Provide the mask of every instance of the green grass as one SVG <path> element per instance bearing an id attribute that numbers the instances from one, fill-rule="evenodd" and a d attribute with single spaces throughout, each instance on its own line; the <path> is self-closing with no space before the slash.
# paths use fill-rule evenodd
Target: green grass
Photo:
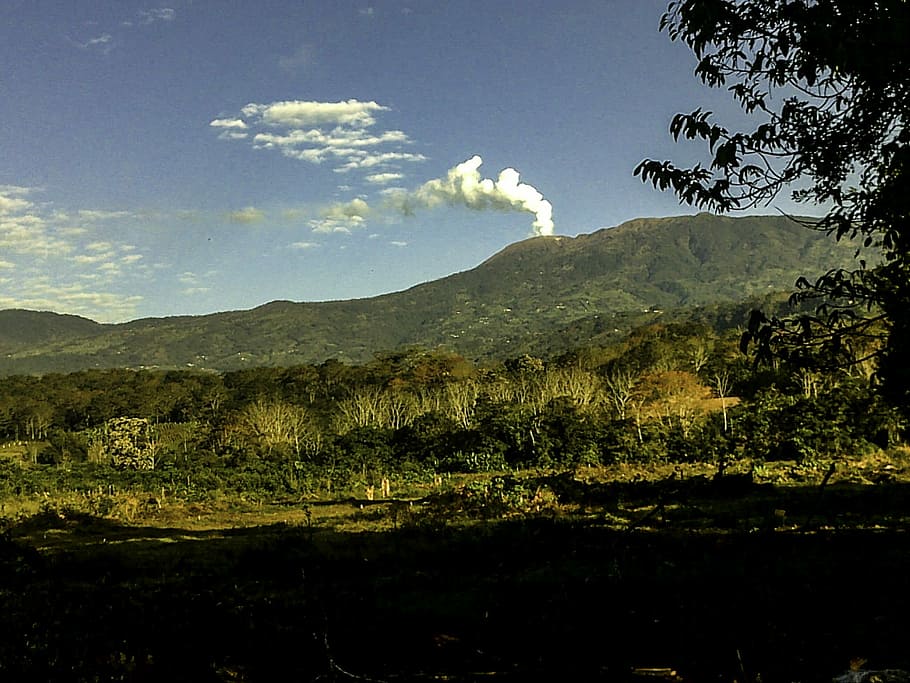
<path id="1" fill-rule="evenodd" d="M 910 667 L 905 598 L 910 567 L 905 457 L 896 453 L 892 458 L 852 462 L 820 488 L 825 470 L 768 464 L 755 484 L 734 492 L 711 485 L 707 468 L 632 468 L 478 476 L 412 492 L 418 499 L 388 501 L 357 499 L 252 505 L 229 499 L 190 504 L 171 500 L 127 523 L 49 504 L 36 513 L 8 520 L 0 551 L 0 677 L 4 680 L 104 681 L 111 680 L 226 681 L 405 680 L 637 680 L 634 670 L 665 666 L 689 681 L 829 681 L 856 657 L 868 658 L 870 667 Z M 867 483 L 883 472 L 893 476 L 887 483 Z"/>

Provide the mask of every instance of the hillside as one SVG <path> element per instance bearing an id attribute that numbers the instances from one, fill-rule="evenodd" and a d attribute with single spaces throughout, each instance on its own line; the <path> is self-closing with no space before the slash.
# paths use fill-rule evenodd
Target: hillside
<path id="1" fill-rule="evenodd" d="M 526 352 L 548 353 L 585 340 L 578 335 L 620 332 L 661 310 L 740 302 L 791 289 L 799 275 L 813 276 L 831 267 L 849 263 L 854 249 L 779 216 L 731 218 L 700 214 L 696 216 L 636 220 L 578 237 L 537 237 L 511 245 L 473 269 L 403 291 L 366 299 L 319 303 L 272 302 L 250 310 L 196 316 L 138 320 L 118 325 L 102 325 L 78 317 L 25 311 L 0 311 L 0 374 L 62 372 L 93 367 L 139 367 L 229 369 L 259 365 L 285 365 L 319 362 L 332 358 L 355 363 L 372 358 L 375 353 L 404 346 L 446 347 L 472 358 L 504 358 Z"/>
<path id="2" fill-rule="evenodd" d="M 58 341 L 66 341 L 74 338 L 89 337 L 105 332 L 104 326 L 94 321 L 79 316 L 14 309 L 0 311 L 0 349 L 12 349 L 17 347 L 41 345 Z"/>

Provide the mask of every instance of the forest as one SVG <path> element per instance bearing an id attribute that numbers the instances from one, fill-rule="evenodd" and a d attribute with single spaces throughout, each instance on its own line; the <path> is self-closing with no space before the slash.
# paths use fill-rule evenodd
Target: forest
<path id="1" fill-rule="evenodd" d="M 901 417 L 872 389 L 871 366 L 829 370 L 757 365 L 739 351 L 736 331 L 720 335 L 698 324 L 654 324 L 635 330 L 623 343 L 607 348 L 586 348 L 549 360 L 526 356 L 480 367 L 453 353 L 412 350 L 380 355 L 370 363 L 353 367 L 335 361 L 289 368 L 260 368 L 224 373 L 99 370 L 60 375 L 9 377 L 0 386 L 0 438 L 5 439 L 4 487 L 35 492 L 74 492 L 124 479 L 132 486 L 174 497 L 231 494 L 274 496 L 366 496 L 366 492 L 443 475 L 546 468 L 596 467 L 625 463 L 707 463 L 721 472 L 733 463 L 788 460 L 808 464 L 899 447 L 904 432 Z M 138 478 L 129 470 L 150 470 Z"/>

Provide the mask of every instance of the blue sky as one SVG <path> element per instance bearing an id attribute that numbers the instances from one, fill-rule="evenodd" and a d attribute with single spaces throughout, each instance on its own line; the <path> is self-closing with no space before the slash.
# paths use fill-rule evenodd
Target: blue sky
<path id="1" fill-rule="evenodd" d="M 538 234 L 577 235 L 639 217 L 692 212 L 632 176 L 632 169 L 644 157 L 692 161 L 702 152 L 672 143 L 666 130 L 673 114 L 700 106 L 728 112 L 728 97 L 703 87 L 692 77 L 693 56 L 657 30 L 667 0 L 535 1 L 262 1 L 243 3 L 167 0 L 163 5 L 116 0 L 5 0 L 0 9 L 0 306 L 80 314 L 103 322 L 254 307 L 274 299 L 309 301 L 354 298 L 394 291 L 472 267 L 512 242 Z"/>

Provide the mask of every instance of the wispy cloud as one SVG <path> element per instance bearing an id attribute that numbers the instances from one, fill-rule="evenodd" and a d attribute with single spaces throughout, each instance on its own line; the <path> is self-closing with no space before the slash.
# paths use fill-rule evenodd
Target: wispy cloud
<path id="1" fill-rule="evenodd" d="M 241 224 L 252 224 L 260 222 L 265 219 L 264 213 L 259 209 L 253 206 L 249 206 L 238 210 L 233 211 L 228 214 L 228 218 L 231 222 Z"/>
<path id="2" fill-rule="evenodd" d="M 109 33 L 103 33 L 103 34 L 93 37 L 81 42 L 75 41 L 76 46 L 84 50 L 94 50 L 107 55 L 115 46 L 113 36 Z"/>
<path id="3" fill-rule="evenodd" d="M 85 221 L 100 221 L 126 218 L 132 215 L 126 211 L 87 210 L 79 210 L 76 216 Z"/>
<path id="4" fill-rule="evenodd" d="M 3 185 L 0 189 L 0 252 L 5 256 L 0 262 L 0 270 L 16 272 L 16 278 L 4 278 L 0 284 L 0 308 L 14 307 L 61 311 L 85 315 L 104 322 L 126 319 L 133 314 L 142 296 L 119 293 L 127 278 L 141 277 L 145 269 L 141 263 L 143 256 L 134 246 L 110 238 L 118 222 L 133 219 L 128 212 L 89 209 L 69 212 L 54 209 L 48 204 L 31 200 L 40 191 L 30 188 Z"/>
<path id="5" fill-rule="evenodd" d="M 304 250 L 309 250 L 318 248 L 321 246 L 319 243 L 308 241 L 299 241 L 299 242 L 290 243 L 289 247 L 293 249 Z"/>
<path id="6" fill-rule="evenodd" d="M 179 283 L 185 286 L 180 290 L 182 294 L 188 296 L 203 294 L 211 291 L 211 288 L 203 283 L 203 277 L 194 272 L 187 271 L 180 274 L 177 278 Z"/>
<path id="7" fill-rule="evenodd" d="M 0 292 L 0 309 L 15 308 L 48 311 L 65 311 L 72 314 L 87 316 L 100 322 L 115 322 L 127 320 L 134 316 L 137 308 L 144 299 L 139 295 L 125 296 L 119 294 L 93 291 L 79 284 L 71 284 L 63 287 L 48 283 L 34 283 L 27 295 L 16 296 Z"/>
<path id="8" fill-rule="evenodd" d="M 385 173 L 380 173 L 367 175 L 365 179 L 368 182 L 372 184 L 387 184 L 402 179 L 404 176 L 400 173 L 387 172 Z"/>
<path id="9" fill-rule="evenodd" d="M 281 56 L 278 61 L 279 67 L 288 72 L 295 72 L 309 68 L 315 61 L 312 47 L 308 45 L 301 45 L 292 54 Z"/>
<path id="10" fill-rule="evenodd" d="M 154 9 L 138 10 L 139 23 L 142 25 L 147 25 L 158 22 L 172 22 L 176 17 L 176 11 L 172 8 L 152 8 Z"/>
<path id="11" fill-rule="evenodd" d="M 421 154 L 405 153 L 400 152 L 368 153 L 364 152 L 350 155 L 348 162 L 335 169 L 336 172 L 346 172 L 357 169 L 370 169 L 380 166 L 392 164 L 398 162 L 416 162 L 423 161 L 427 158 Z"/>
<path id="12" fill-rule="evenodd" d="M 153 24 L 173 22 L 177 16 L 176 10 L 168 7 L 161 7 L 138 10 L 128 18 L 122 20 L 115 24 L 111 25 L 109 29 L 96 35 L 91 35 L 80 40 L 69 40 L 73 45 L 82 50 L 98 52 L 107 55 L 116 47 L 122 44 L 124 38 L 130 30 L 140 30 Z M 100 22 L 89 22 L 90 27 L 97 27 Z"/>
<path id="13" fill-rule="evenodd" d="M 31 206 L 31 202 L 24 197 L 32 191 L 28 188 L 13 186 L 0 186 L 0 216 L 7 215 L 25 210 Z"/>

